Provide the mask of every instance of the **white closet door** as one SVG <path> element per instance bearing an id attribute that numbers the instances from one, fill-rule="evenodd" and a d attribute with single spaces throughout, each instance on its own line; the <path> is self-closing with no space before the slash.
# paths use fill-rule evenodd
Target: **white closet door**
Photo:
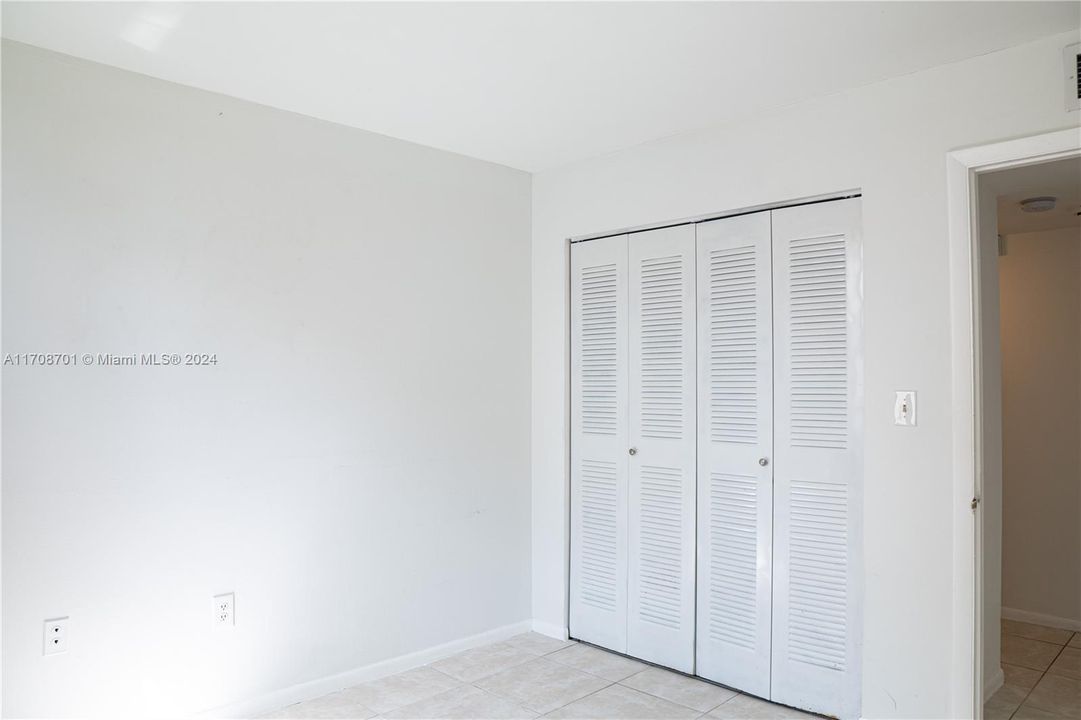
<path id="1" fill-rule="evenodd" d="M 771 574 L 773 504 L 771 455 L 773 434 L 772 277 L 769 211 L 697 224 L 699 421 L 698 426 L 698 536 L 697 675 L 767 698 L 770 692 Z"/>
<path id="2" fill-rule="evenodd" d="M 841 718 L 858 718 L 860 707 L 861 583 L 862 423 L 862 316 L 860 200 L 850 199 L 773 211 L 775 363 L 775 517 L 773 631 L 771 700 Z"/>
<path id="3" fill-rule="evenodd" d="M 627 652 L 628 377 L 628 241 L 626 235 L 572 245 L 571 254 L 571 344 L 572 348 L 570 633 L 574 637 L 621 652 Z"/>
<path id="4" fill-rule="evenodd" d="M 695 238 L 692 225 L 631 234 L 629 274 L 630 294 L 630 449 L 629 491 L 630 495 L 627 642 L 627 654 L 689 673 L 694 669 L 695 533 Z"/>

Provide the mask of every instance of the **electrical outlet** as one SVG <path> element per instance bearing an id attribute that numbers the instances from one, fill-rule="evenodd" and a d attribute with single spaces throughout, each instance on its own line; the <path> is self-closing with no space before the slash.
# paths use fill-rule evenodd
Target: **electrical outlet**
<path id="1" fill-rule="evenodd" d="M 232 628 L 235 624 L 235 597 L 234 593 L 219 594 L 213 598 L 214 620 L 215 627 L 222 628 Z"/>
<path id="2" fill-rule="evenodd" d="M 49 619 L 44 621 L 43 645 L 43 655 L 50 655 L 63 653 L 67 652 L 70 643 L 69 634 L 69 617 Z"/>

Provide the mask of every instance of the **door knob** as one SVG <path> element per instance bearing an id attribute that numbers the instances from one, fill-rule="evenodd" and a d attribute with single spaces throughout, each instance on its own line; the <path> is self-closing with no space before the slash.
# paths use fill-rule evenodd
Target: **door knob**
<path id="1" fill-rule="evenodd" d="M 763 467 L 768 466 L 769 462 L 769 458 L 763 457 L 758 460 L 758 464 Z"/>
<path id="2" fill-rule="evenodd" d="M 638 453 L 637 448 L 633 447 L 629 448 L 629 455 L 634 456 Z"/>

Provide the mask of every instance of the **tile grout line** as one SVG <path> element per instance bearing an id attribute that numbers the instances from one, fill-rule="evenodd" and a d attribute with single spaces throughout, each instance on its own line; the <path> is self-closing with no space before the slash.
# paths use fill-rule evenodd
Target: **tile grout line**
<path id="1" fill-rule="evenodd" d="M 474 683 L 469 683 L 469 685 L 486 694 L 493 697 L 510 702 L 515 706 L 534 714 L 537 718 L 542 717 L 546 714 L 538 711 L 534 708 L 526 704 L 519 699 L 494 690 L 489 690 L 479 686 Z M 485 678 L 481 678 L 477 680 L 482 680 Z"/>
<path id="2" fill-rule="evenodd" d="M 428 668 L 458 684 L 456 685 L 434 693 L 415 701 L 394 706 L 375 715 L 380 716 L 388 712 L 393 712 L 412 705 L 429 700 L 433 698 L 456 689 L 464 685 L 468 685 L 488 694 L 496 695 L 505 699 L 510 699 L 479 687 L 475 685 L 475 682 L 490 677 L 509 668 L 505 668 L 496 672 L 473 681 L 466 681 L 456 677 L 433 666 L 436 663 L 442 661 L 440 659 L 413 669 Z M 393 675 L 387 676 L 387 678 L 399 676 L 411 671 L 407 670 Z M 381 678 L 371 682 L 376 682 L 386 678 Z M 365 685 L 369 683 L 361 683 L 361 685 Z M 515 702 L 520 706 L 522 704 Z M 453 655 L 443 659 L 447 659 Z M 509 666 L 512 668 L 517 666 Z"/>
<path id="3" fill-rule="evenodd" d="M 758 697 L 696 675 L 691 675 L 646 661 L 641 660 L 597 646 L 587 642 L 575 641 L 576 646 L 593 648 L 601 652 L 618 658 L 622 658 L 644 666 L 642 669 L 620 680 L 613 681 L 587 670 L 578 668 L 553 658 L 553 662 L 587 673 L 608 681 L 612 684 L 618 684 L 622 686 L 698 712 L 696 708 L 692 708 L 654 694 L 627 685 L 623 685 L 623 681 L 648 669 L 655 668 L 676 674 L 715 687 L 734 692 L 735 694 L 712 708 L 704 714 L 712 712 L 721 706 L 743 695 L 780 707 L 788 707 L 772 701 Z M 561 651 L 554 651 L 552 655 L 557 654 Z M 799 712 L 809 712 L 796 709 Z"/>
<path id="4" fill-rule="evenodd" d="M 385 680 L 405 675 L 415 670 L 428 669 L 455 685 L 409 702 L 397 703 L 378 712 L 362 703 L 355 703 L 372 717 L 379 718 L 388 713 L 399 712 L 403 709 L 464 687 L 469 687 L 489 697 L 510 703 L 520 709 L 543 717 L 609 689 L 616 685 L 626 690 L 644 695 L 677 708 L 696 713 L 695 718 L 700 719 L 744 694 L 735 689 L 673 671 L 674 674 L 705 685 L 732 692 L 726 699 L 704 711 L 671 698 L 626 684 L 628 680 L 658 666 L 626 658 L 642 667 L 619 679 L 615 680 L 555 659 L 559 653 L 576 645 L 570 644 L 543 652 L 527 649 L 516 644 L 503 641 L 507 645 L 529 656 L 528 660 L 499 668 L 495 671 L 470 680 L 465 680 L 434 666 L 453 655 L 403 671 L 341 689 L 313 699 L 317 700 L 358 687 L 373 685 Z M 550 664 L 604 682 L 602 686 L 590 692 L 561 704 L 543 713 L 515 696 L 481 686 L 480 683 L 495 676 L 541 659 L 548 660 Z M 275 712 L 297 705 L 303 705 L 311 701 L 301 701 L 279 709 Z M 604 654 L 619 656 L 597 648 Z"/>
<path id="5" fill-rule="evenodd" d="M 546 717 L 551 713 L 592 696 L 604 690 L 609 688 L 617 683 L 613 681 L 607 681 L 610 683 L 581 697 L 564 704 L 540 715 L 542 717 Z"/>
<path id="6" fill-rule="evenodd" d="M 633 674 L 622 680 L 613 683 L 629 689 L 644 693 L 657 698 L 700 713 L 704 716 L 712 712 L 723 705 L 744 693 L 735 689 L 700 680 L 693 676 L 680 676 L 695 682 L 699 682 L 710 687 L 729 691 L 735 693 L 717 704 L 704 711 L 698 709 L 684 704 L 670 698 L 664 697 L 652 692 L 625 684 L 625 681 L 644 672 L 650 668 L 648 667 L 643 670 Z"/>
<path id="7" fill-rule="evenodd" d="M 742 693 L 733 690 L 734 694 L 717 704 L 704 711 L 684 704 L 670 698 L 663 697 L 652 692 L 624 684 L 625 681 L 642 673 L 651 668 L 647 667 L 620 680 L 616 681 L 561 663 L 556 663 L 561 666 L 606 681 L 606 685 L 570 701 L 539 715 L 544 717 L 551 713 L 592 696 L 615 685 L 637 692 L 642 693 L 662 701 L 670 703 L 684 709 L 699 713 L 698 718 L 704 717 Z M 536 709 L 511 696 L 476 686 L 474 681 L 473 686 L 488 693 L 513 701 L 518 705 L 532 712 L 537 712 Z M 485 679 L 481 678 L 477 681 Z"/>
<path id="8" fill-rule="evenodd" d="M 649 670 L 653 667 L 649 665 L 619 680 L 614 681 L 608 678 L 577 668 L 561 663 L 557 663 L 565 667 L 579 671 L 607 681 L 608 685 L 561 706 L 557 709 L 586 698 L 614 685 L 618 685 L 624 688 L 645 694 L 657 699 L 674 704 L 680 707 L 700 713 L 699 717 L 703 717 L 740 694 L 737 690 L 732 692 L 736 693 L 723 701 L 705 711 L 702 711 L 679 702 L 659 695 L 650 691 L 635 687 L 625 684 L 625 681 L 637 676 Z M 717 688 L 723 686 L 713 686 Z M 555 710 L 549 711 L 554 712 Z"/>
<path id="9" fill-rule="evenodd" d="M 739 691 L 733 690 L 734 694 L 723 701 L 706 712 L 705 715 L 713 712 L 722 706 L 728 703 L 744 694 Z"/>
<path id="10" fill-rule="evenodd" d="M 499 692 L 479 687 L 476 683 L 510 669 L 517 667 L 526 663 L 508 667 L 468 683 L 460 681 L 486 693 L 512 702 L 518 706 L 531 712 L 537 713 L 538 717 L 544 717 L 553 712 L 599 692 L 618 682 L 588 672 L 554 660 L 549 661 L 564 668 L 577 671 L 608 682 L 608 684 L 581 697 L 572 700 L 546 712 L 542 713 L 518 699 Z M 545 659 L 549 656 L 573 646 L 568 646 L 551 651 L 543 655 L 537 655 L 535 659 Z"/>
<path id="11" fill-rule="evenodd" d="M 1076 634 L 1075 632 L 1074 635 L 1070 635 L 1066 640 L 1066 644 L 1059 647 L 1059 650 L 1049 663 L 1035 683 L 1028 690 L 1020 703 L 1010 714 L 1008 720 L 1012 720 L 1014 716 L 1024 705 L 1033 692 L 1047 675 L 1049 670 L 1054 663 L 1061 655 Z M 1034 638 L 1023 638 L 1026 639 L 1037 640 Z M 1022 636 L 1013 635 L 1015 637 L 1024 637 Z M 1003 633 L 1008 635 L 1012 635 L 1011 633 Z M 1056 643 L 1046 643 L 1054 645 Z M 1039 642 L 1047 642 L 1043 641 L 1036 640 Z"/>
<path id="12" fill-rule="evenodd" d="M 596 694 L 615 685 L 697 713 L 701 718 L 740 694 L 737 692 L 716 705 L 704 711 L 650 691 L 628 685 L 624 682 L 650 669 L 649 664 L 616 681 L 561 662 L 551 657 L 574 645 L 569 645 L 540 652 L 504 640 L 504 644 L 530 656 L 528 660 L 504 667 L 479 677 L 468 680 L 453 675 L 449 672 L 436 667 L 444 658 L 403 671 L 340 689 L 313 699 L 315 701 L 361 687 L 374 685 L 382 681 L 403 676 L 415 670 L 425 669 L 433 671 L 454 685 L 426 695 L 413 701 L 393 704 L 379 711 L 361 703 L 356 703 L 356 708 L 361 708 L 372 717 L 380 717 L 386 713 L 392 713 L 466 686 L 476 690 L 484 695 L 509 702 L 521 709 L 540 715 L 540 711 L 513 695 L 485 687 L 478 684 L 487 679 L 538 660 L 547 659 L 550 664 L 604 682 L 602 686 L 593 691 L 552 708 L 548 713 L 555 711 Z M 301 701 L 278 709 L 282 710 L 293 705 L 304 705 L 311 701 Z"/>
<path id="13" fill-rule="evenodd" d="M 627 685 L 625 681 L 655 667 L 649 664 L 619 680 L 614 680 L 555 659 L 551 656 L 576 645 L 569 645 L 539 654 L 503 640 L 506 644 L 534 656 L 533 659 L 503 668 L 485 676 L 468 681 L 464 680 L 431 666 L 435 663 L 420 667 L 428 667 L 440 674 L 462 685 L 468 685 L 488 695 L 511 702 L 517 706 L 530 712 L 536 712 L 542 717 L 617 685 L 633 691 L 642 693 L 656 699 L 699 714 L 696 718 L 703 718 L 715 710 L 745 693 L 718 684 L 700 680 L 704 684 L 724 690 L 730 690 L 733 694 L 721 702 L 703 711 L 649 691 Z M 604 686 L 543 713 L 528 705 L 518 698 L 498 691 L 482 687 L 476 683 L 538 659 L 545 659 L 566 669 L 582 673 L 605 682 Z M 392 712 L 415 703 L 407 703 L 387 711 Z M 426 700 L 453 689 L 449 689 L 429 696 Z M 699 679 L 689 676 L 685 676 L 693 681 Z"/>
<path id="14" fill-rule="evenodd" d="M 622 682 L 622 680 L 637 674 L 652 666 L 647 664 L 640 670 L 634 672 L 620 680 L 612 680 L 608 678 L 591 671 L 576 667 L 568 663 L 558 660 L 553 659 L 552 661 L 564 667 L 566 667 L 606 680 L 611 684 L 617 684 Z M 617 657 L 641 664 L 639 661 L 627 658 L 621 655 L 612 653 L 616 657 Z M 608 652 L 603 650 L 600 652 Z"/>

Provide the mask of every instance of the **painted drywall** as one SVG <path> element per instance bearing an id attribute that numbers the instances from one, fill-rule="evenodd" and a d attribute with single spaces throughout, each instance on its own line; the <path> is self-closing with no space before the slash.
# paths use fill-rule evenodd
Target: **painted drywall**
<path id="1" fill-rule="evenodd" d="M 1062 84 L 1062 48 L 1079 37 L 1078 29 L 1034 43 L 804 103 L 699 132 L 674 137 L 533 176 L 533 383 L 532 387 L 533 611 L 537 626 L 566 628 L 567 496 L 567 237 L 858 188 L 863 191 L 866 405 L 864 536 L 863 716 L 871 718 L 948 718 L 972 691 L 954 679 L 952 608 L 952 529 L 951 362 L 945 156 L 952 149 L 1079 125 L 1079 114 L 1066 112 Z M 894 427 L 892 413 L 895 390 L 917 390 L 919 427 Z"/>
<path id="2" fill-rule="evenodd" d="M 11 43 L 3 42 L 3 352 L 8 353 L 215 353 L 211 366 L 3 367 L 3 715 L 9 717 L 187 715 L 525 620 L 530 614 L 529 357 L 530 177 L 525 173 Z M 70 615 L 70 651 L 42 657 L 42 622 Z M 212 626 L 212 595 L 236 592 L 236 627 L 222 632 Z"/>
<path id="3" fill-rule="evenodd" d="M 1000 260 L 1003 414 L 1003 449 L 1002 606 L 1009 610 L 1054 618 L 1081 628 L 1081 448 L 1081 300 L 1081 232 L 1076 227 L 1058 230 L 1006 236 L 1008 252 Z"/>

